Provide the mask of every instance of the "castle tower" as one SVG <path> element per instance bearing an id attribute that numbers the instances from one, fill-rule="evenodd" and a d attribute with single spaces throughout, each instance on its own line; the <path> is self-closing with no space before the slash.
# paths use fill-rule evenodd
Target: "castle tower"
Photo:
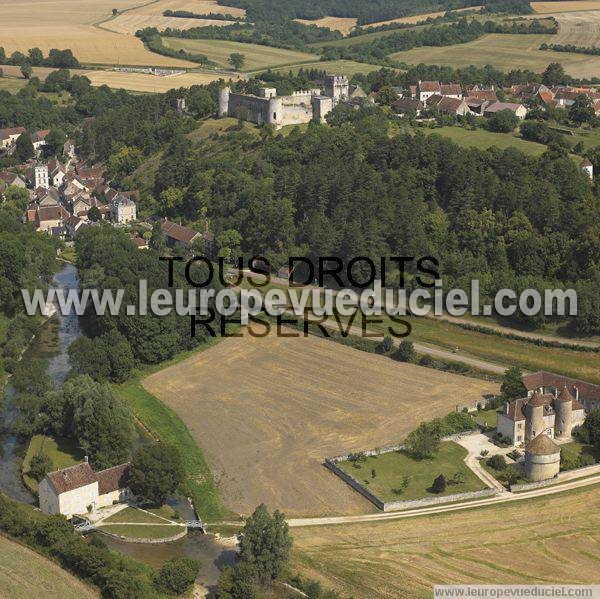
<path id="1" fill-rule="evenodd" d="M 228 116 L 229 110 L 229 102 L 230 88 L 227 86 L 219 89 L 218 102 L 218 116 L 223 117 Z"/>
<path id="2" fill-rule="evenodd" d="M 269 99 L 268 108 L 267 123 L 275 126 L 276 130 L 282 127 L 284 123 L 283 114 L 283 103 L 281 98 L 273 97 Z"/>
<path id="3" fill-rule="evenodd" d="M 334 105 L 337 105 L 340 101 L 347 100 L 349 95 L 349 82 L 347 76 L 343 75 L 327 75 L 324 86 L 325 90 L 325 95 L 331 97 Z"/>
<path id="4" fill-rule="evenodd" d="M 525 473 L 528 478 L 533 481 L 539 481 L 553 478 L 559 473 L 560 467 L 560 448 L 555 442 L 543 433 L 538 435 L 526 445 L 525 452 Z"/>
<path id="5" fill-rule="evenodd" d="M 556 414 L 555 425 L 555 437 L 562 439 L 570 438 L 572 431 L 572 410 L 574 398 L 566 386 L 565 386 L 556 399 L 555 398 L 554 405 Z"/>
<path id="6" fill-rule="evenodd" d="M 593 165 L 589 159 L 585 158 L 580 164 L 580 171 L 584 174 L 586 174 L 592 181 L 594 177 L 594 169 Z"/>
<path id="7" fill-rule="evenodd" d="M 525 431 L 525 440 L 528 441 L 533 439 L 545 431 L 544 416 L 544 401 L 541 395 L 535 392 L 525 406 L 525 416 L 526 420 Z"/>
<path id="8" fill-rule="evenodd" d="M 34 169 L 34 182 L 35 180 L 34 188 L 43 187 L 41 188 L 49 189 L 49 173 L 47 165 L 37 164 Z"/>

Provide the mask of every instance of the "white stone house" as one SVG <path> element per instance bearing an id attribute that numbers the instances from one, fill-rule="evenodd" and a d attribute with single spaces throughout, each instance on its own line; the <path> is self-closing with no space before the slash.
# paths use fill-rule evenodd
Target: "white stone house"
<path id="1" fill-rule="evenodd" d="M 126 475 L 128 463 L 97 472 L 93 471 L 89 463 L 85 462 L 47 474 L 39 485 L 39 503 L 41 511 L 48 514 L 61 514 L 69 518 L 75 515 L 84 515 L 100 508 L 112 505 L 117 502 L 125 501 L 132 496 L 126 486 Z"/>
<path id="2" fill-rule="evenodd" d="M 118 192 L 114 197 L 109 206 L 111 219 L 115 224 L 123 224 L 137 220 L 137 211 L 136 204 L 130 198 Z"/>

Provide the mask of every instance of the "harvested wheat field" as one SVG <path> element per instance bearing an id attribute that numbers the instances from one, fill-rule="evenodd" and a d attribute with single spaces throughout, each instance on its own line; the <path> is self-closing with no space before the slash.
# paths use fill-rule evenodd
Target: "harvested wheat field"
<path id="1" fill-rule="evenodd" d="M 169 17 L 164 17 L 163 12 L 167 10 L 177 10 L 190 12 L 196 14 L 207 15 L 211 13 L 229 15 L 236 17 L 245 17 L 245 10 L 233 7 L 219 6 L 216 1 L 206 0 L 191 1 L 187 0 L 157 0 L 159 1 L 141 5 L 105 22 L 102 27 L 119 33 L 134 34 L 137 30 L 147 27 L 155 27 L 161 31 L 169 27 L 175 29 L 188 29 L 194 27 L 202 27 L 211 25 L 222 26 L 235 22 L 215 19 L 204 19 Z"/>
<path id="2" fill-rule="evenodd" d="M 559 13 L 548 15 L 555 17 L 559 24 L 559 31 L 552 39 L 552 43 L 559 44 L 592 47 L 600 47 L 600 2 L 598 3 L 598 10 L 567 13 Z"/>
<path id="3" fill-rule="evenodd" d="M 189 71 L 179 75 L 161 77 L 148 74 L 108 70 L 70 69 L 71 74 L 85 76 L 90 79 L 92 86 L 106 85 L 115 89 L 121 88 L 132 91 L 152 93 L 163 93 L 173 88 L 188 87 L 195 85 L 204 85 L 221 78 L 230 79 L 236 79 L 242 77 L 234 74 L 226 76 L 217 73 Z M 20 67 L 14 66 L 2 66 L 6 80 L 15 77 L 21 78 Z M 42 80 L 46 78 L 48 74 L 56 69 L 45 67 L 34 67 L 33 74 Z"/>
<path id="4" fill-rule="evenodd" d="M 83 73 L 90 79 L 93 86 L 107 85 L 116 89 L 121 88 L 133 91 L 162 93 L 174 88 L 187 87 L 194 85 L 205 85 L 213 81 L 225 78 L 222 74 L 199 72 L 188 72 L 180 75 L 164 77 L 159 77 L 147 74 L 122 72 L 114 71 L 94 70 Z M 236 79 L 240 77 L 234 75 L 225 77 L 227 79 Z"/>
<path id="5" fill-rule="evenodd" d="M 372 27 L 377 27 L 394 23 L 415 24 L 425 21 L 429 18 L 433 19 L 445 15 L 447 11 L 440 11 L 431 13 L 408 16 L 409 17 L 401 17 L 389 20 L 366 24 L 364 26 L 365 28 Z M 466 7 L 468 8 L 457 9 L 450 12 L 455 13 L 466 11 L 477 11 L 481 10 L 481 6 Z"/>
<path id="6" fill-rule="evenodd" d="M 15 599 L 29 599 L 33 597 L 59 597 L 63 599 L 83 599 L 99 597 L 99 593 L 91 587 L 85 584 L 50 560 L 19 544 L 0 535 L 0 597 Z"/>
<path id="7" fill-rule="evenodd" d="M 534 2 L 530 3 L 534 11 L 541 14 L 552 13 L 558 13 L 578 11 L 600 10 L 600 0 L 566 0 L 564 1 Z"/>
<path id="8" fill-rule="evenodd" d="M 349 18 L 327 16 L 316 20 L 296 19 L 294 20 L 305 25 L 313 25 L 339 31 L 344 35 L 346 35 L 352 31 L 356 25 L 357 19 L 355 18 Z"/>
<path id="9" fill-rule="evenodd" d="M 475 401 L 485 393 L 497 391 L 497 385 L 394 361 L 389 358 L 363 352 L 321 338 L 282 338 L 271 335 L 261 339 L 248 336 L 225 339 L 214 347 L 146 378 L 143 382 L 145 388 L 177 412 L 205 453 L 219 486 L 223 504 L 239 513 L 248 515 L 261 502 L 284 511 L 289 516 L 369 513 L 373 506 L 322 466 L 324 457 L 396 443 L 423 420 L 448 413 L 458 404 Z"/>
<path id="10" fill-rule="evenodd" d="M 419 518 L 364 524 L 300 528 L 293 529 L 292 569 L 311 578 L 321 580 L 326 587 L 339 589 L 343 596 L 352 596 L 356 599 L 430 597 L 434 584 L 541 584 L 562 583 L 600 584 L 600 493 L 597 485 L 588 489 L 553 497 L 530 500 L 508 505 Z"/>
<path id="11" fill-rule="evenodd" d="M 1 0 L 0 5 L 0 41 L 8 54 L 16 50 L 25 52 L 33 47 L 39 47 L 45 54 L 52 48 L 71 49 L 80 62 L 98 64 L 144 65 L 157 66 L 195 66 L 194 63 L 155 54 L 146 49 L 141 41 L 132 35 L 119 34 L 103 28 L 103 23 L 111 18 L 112 4 L 102 0 L 36 0 L 36 7 L 33 11 L 31 0 Z M 120 12 L 143 4 L 144 0 L 119 0 L 118 5 Z"/>

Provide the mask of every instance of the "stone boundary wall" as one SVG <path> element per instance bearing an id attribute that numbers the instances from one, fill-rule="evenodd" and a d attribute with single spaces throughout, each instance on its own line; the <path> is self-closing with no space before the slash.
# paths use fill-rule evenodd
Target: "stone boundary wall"
<path id="1" fill-rule="evenodd" d="M 98 532 L 119 541 L 128 543 L 149 544 L 159 544 L 172 542 L 182 538 L 187 535 L 187 528 L 184 526 L 182 532 L 167 538 L 138 538 L 126 537 L 108 532 L 107 530 L 101 527 L 99 527 L 94 529 L 95 532 Z"/>
<path id="2" fill-rule="evenodd" d="M 428 497 L 420 499 L 385 502 L 372 493 L 353 477 L 337 466 L 335 462 L 348 461 L 349 454 L 324 459 L 324 465 L 341 479 L 383 511 L 396 511 L 429 506 L 465 500 L 488 497 L 495 495 L 499 492 L 493 488 L 444 496 Z M 404 449 L 404 445 L 399 444 L 361 452 L 368 457 L 398 451 Z M 444 437 L 441 441 L 455 441 L 458 436 L 462 436 L 480 433 L 476 430 Z"/>
<path id="3" fill-rule="evenodd" d="M 512 492 L 517 492 L 539 488 L 548 486 L 562 482 L 563 480 L 567 481 L 574 480 L 598 473 L 599 471 L 600 464 L 593 464 L 595 465 L 586 466 L 581 468 L 563 471 L 556 476 L 552 478 L 534 482 L 511 485 L 509 490 Z M 576 477 L 572 475 L 576 473 Z M 564 475 L 569 475 L 568 478 Z"/>
<path id="4" fill-rule="evenodd" d="M 510 485 L 510 492 L 518 492 L 527 490 L 531 490 L 548 486 L 555 484 L 559 481 L 557 477 L 547 479 L 543 480 L 534 482 Z"/>

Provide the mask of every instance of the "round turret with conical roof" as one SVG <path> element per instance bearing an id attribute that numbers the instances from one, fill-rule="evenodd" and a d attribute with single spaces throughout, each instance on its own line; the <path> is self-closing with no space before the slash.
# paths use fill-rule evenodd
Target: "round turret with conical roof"
<path id="1" fill-rule="evenodd" d="M 526 440 L 531 440 L 544 431 L 545 427 L 544 420 L 544 408 L 545 402 L 542 396 L 538 393 L 534 393 L 525 406 L 525 416 L 526 420 L 525 431 Z"/>
<path id="2" fill-rule="evenodd" d="M 528 443 L 525 448 L 525 472 L 527 477 L 533 481 L 539 481 L 552 478 L 558 474 L 560 469 L 560 447 L 549 437 L 545 433 L 541 433 Z"/>
<path id="3" fill-rule="evenodd" d="M 564 439 L 571 437 L 572 431 L 572 413 L 574 398 L 573 396 L 566 386 L 565 386 L 554 401 L 554 405 L 556 414 L 555 421 L 555 435 L 557 438 Z"/>

